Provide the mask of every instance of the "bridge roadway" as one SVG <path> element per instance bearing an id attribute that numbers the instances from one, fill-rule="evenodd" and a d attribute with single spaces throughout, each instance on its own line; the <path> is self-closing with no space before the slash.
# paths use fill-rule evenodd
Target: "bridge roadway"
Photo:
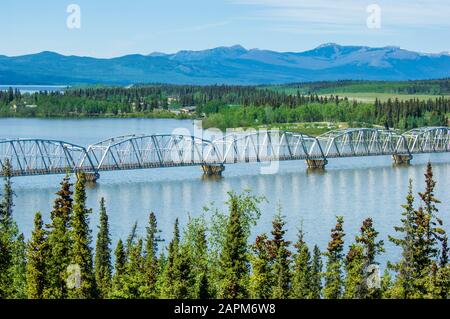
<path id="1" fill-rule="evenodd" d="M 188 135 L 133 135 L 114 137 L 89 146 L 87 148 L 63 141 L 40 139 L 0 139 L 0 164 L 11 163 L 13 176 L 60 174 L 84 172 L 94 182 L 99 176 L 99 172 L 106 171 L 144 169 L 167 167 L 201 166 L 206 174 L 221 174 L 226 164 L 293 160 L 305 160 L 309 168 L 324 168 L 331 158 L 391 155 L 395 164 L 409 164 L 414 154 L 450 152 L 450 129 L 446 127 L 425 127 L 411 130 L 401 134 L 397 131 L 368 128 L 357 128 L 334 130 L 316 137 L 301 133 L 281 131 L 248 131 L 244 133 L 227 135 L 219 139 L 211 141 Z"/>

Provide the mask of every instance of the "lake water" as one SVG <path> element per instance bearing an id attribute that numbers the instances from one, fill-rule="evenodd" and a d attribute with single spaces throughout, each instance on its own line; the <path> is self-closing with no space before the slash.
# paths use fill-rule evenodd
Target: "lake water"
<path id="1" fill-rule="evenodd" d="M 68 87 L 66 86 L 58 86 L 38 85 L 1 85 L 0 83 L 0 91 L 5 91 L 9 89 L 9 88 L 18 89 L 22 94 L 25 93 L 33 93 L 42 91 L 55 92 L 60 91 L 58 92 L 62 92 Z"/>
<path id="2" fill-rule="evenodd" d="M 325 250 L 336 215 L 344 215 L 347 244 L 354 238 L 363 219 L 372 216 L 381 239 L 385 240 L 387 251 L 380 260 L 384 263 L 386 259 L 395 260 L 399 252 L 387 241 L 387 234 L 393 234 L 393 227 L 399 223 L 409 178 L 414 179 L 414 192 L 421 191 L 424 185 L 423 174 L 427 162 L 432 161 L 437 182 L 436 196 L 443 202 L 438 206 L 447 231 L 450 231 L 450 154 L 416 155 L 410 167 L 393 167 L 390 157 L 331 159 L 324 173 L 308 173 L 303 161 L 282 162 L 278 174 L 262 176 L 260 168 L 265 164 L 239 164 L 226 166 L 223 178 L 218 180 L 203 179 L 201 170 L 196 167 L 172 168 L 102 173 L 97 185 L 88 189 L 88 203 L 94 210 L 91 219 L 95 237 L 98 217 L 98 202 L 102 196 L 106 199 L 114 246 L 118 239 L 126 237 L 135 221 L 139 223 L 139 232 L 144 234 L 149 212 L 155 211 L 164 238 L 170 240 L 174 221 L 178 217 L 184 225 L 189 215 L 196 216 L 203 213 L 203 207 L 213 201 L 219 209 L 224 209 L 228 190 L 239 192 L 250 188 L 254 194 L 266 196 L 268 202 L 261 205 L 263 214 L 253 234 L 270 231 L 272 218 L 280 204 L 287 221 L 289 240 L 295 240 L 297 231 L 301 224 L 306 232 L 306 239 L 311 244 L 317 244 Z M 0 119 L 0 138 L 27 137 L 57 139 L 85 146 L 113 136 L 137 133 L 171 133 L 175 130 L 193 130 L 193 124 L 191 120 L 145 119 L 46 120 L 42 119 Z M 15 218 L 28 239 L 32 228 L 34 212 L 41 211 L 47 221 L 61 176 L 44 176 L 40 177 L 22 177 L 14 179 L 16 197 Z"/>

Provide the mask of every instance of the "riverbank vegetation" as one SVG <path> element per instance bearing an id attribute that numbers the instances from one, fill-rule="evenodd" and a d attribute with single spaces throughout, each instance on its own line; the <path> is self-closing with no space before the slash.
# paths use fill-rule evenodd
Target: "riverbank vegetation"
<path id="1" fill-rule="evenodd" d="M 328 122 L 332 123 L 345 122 L 351 127 L 376 125 L 404 130 L 422 126 L 436 126 L 447 125 L 450 112 L 450 98 L 446 97 L 448 93 L 449 79 L 442 80 L 401 82 L 364 82 L 346 81 L 297 84 L 275 87 L 253 86 L 235 86 L 217 85 L 211 86 L 139 85 L 127 88 L 113 87 L 70 88 L 62 92 L 41 92 L 21 94 L 17 89 L 0 92 L 0 117 L 87 117 L 202 118 L 204 128 L 216 127 L 220 129 L 266 125 L 318 122 Z M 412 94 L 407 100 L 396 97 L 368 100 L 354 98 L 355 91 L 364 94 Z"/>
<path id="2" fill-rule="evenodd" d="M 345 233 L 345 220 L 338 216 L 325 251 L 306 242 L 301 228 L 294 243 L 286 240 L 286 225 L 281 211 L 275 212 L 270 233 L 250 238 L 251 230 L 261 214 L 259 204 L 265 199 L 246 192 L 242 194 L 229 193 L 227 214 L 210 207 L 202 217 L 191 217 L 184 228 L 176 219 L 172 235 L 159 231 L 156 215 L 150 212 L 145 234 L 139 234 L 135 224 L 128 237 L 112 244 L 106 202 L 102 199 L 99 205 L 99 230 L 94 243 L 89 221 L 92 210 L 86 206 L 86 188 L 84 175 L 80 174 L 73 188 L 69 176 L 63 178 L 50 215 L 50 224 L 44 224 L 42 213 L 36 213 L 30 241 L 25 240 L 13 218 L 14 196 L 9 164 L 2 169 L 5 175 L 0 208 L 0 298 L 64 299 L 69 298 L 193 298 L 197 299 L 220 298 L 291 299 L 416 298 L 449 298 L 450 274 L 448 240 L 436 207 L 439 201 L 435 196 L 435 181 L 430 163 L 425 174 L 425 189 L 415 197 L 410 185 L 403 208 L 402 218 L 389 240 L 401 249 L 400 259 L 388 264 L 383 276 L 379 274 L 378 258 L 384 251 L 384 242 L 380 240 L 373 221 L 370 217 L 363 221 L 359 233 L 352 236 Z"/>

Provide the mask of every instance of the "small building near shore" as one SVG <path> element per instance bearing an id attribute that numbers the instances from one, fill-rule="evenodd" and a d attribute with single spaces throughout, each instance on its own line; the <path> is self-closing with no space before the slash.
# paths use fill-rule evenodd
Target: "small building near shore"
<path id="1" fill-rule="evenodd" d="M 180 113 L 185 114 L 191 114 L 195 113 L 196 109 L 196 106 L 186 106 L 184 107 L 183 107 L 179 109 Z"/>

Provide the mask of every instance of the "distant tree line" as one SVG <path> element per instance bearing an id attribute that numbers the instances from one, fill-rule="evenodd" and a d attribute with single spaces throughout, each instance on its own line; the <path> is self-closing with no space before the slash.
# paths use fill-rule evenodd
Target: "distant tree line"
<path id="1" fill-rule="evenodd" d="M 367 81 L 349 80 L 327 81 L 297 83 L 275 86 L 282 90 L 288 88 L 299 90 L 300 92 L 309 93 L 328 94 L 334 92 L 344 92 L 348 93 L 363 92 L 385 93 L 398 94 L 413 94 L 436 95 L 446 95 L 450 94 L 450 78 L 446 78 L 442 79 L 405 81 Z"/>
<path id="2" fill-rule="evenodd" d="M 205 117 L 205 127 L 217 127 L 223 129 L 230 127 L 253 126 L 263 124 L 324 121 L 333 122 L 347 122 L 353 125 L 381 125 L 392 128 L 409 129 L 421 126 L 435 126 L 448 125 L 448 115 L 450 111 L 450 98 L 438 97 L 426 101 L 415 99 L 404 101 L 388 99 L 385 103 L 377 99 L 374 103 L 359 102 L 332 94 L 324 96 L 316 93 L 290 93 L 268 87 L 215 85 L 210 86 L 153 85 L 151 86 L 134 86 L 130 88 L 115 87 L 72 88 L 62 92 L 39 92 L 31 94 L 22 94 L 17 90 L 0 91 L 0 116 L 49 117 L 90 116 L 135 117 Z M 180 108 L 184 106 L 196 106 L 196 115 L 177 115 L 167 110 Z"/>
<path id="3" fill-rule="evenodd" d="M 270 234 L 262 234 L 249 244 L 251 230 L 261 214 L 259 205 L 264 198 L 253 196 L 248 192 L 238 195 L 230 192 L 228 203 L 229 213 L 225 214 L 212 208 L 207 211 L 211 218 L 191 217 L 183 229 L 176 219 L 171 240 L 162 247 L 163 238 L 169 237 L 159 230 L 155 213 L 150 213 L 144 237 L 139 234 L 135 224 L 127 238 L 118 240 L 113 251 L 105 200 L 100 200 L 99 229 L 94 247 L 89 221 L 92 210 L 86 206 L 85 177 L 80 173 L 73 189 L 68 176 L 63 179 L 50 214 L 50 224 L 44 224 L 42 213 L 36 213 L 31 238 L 26 243 L 13 218 L 14 195 L 10 175 L 10 165 L 6 163 L 3 195 L 0 212 L 0 298 L 63 299 L 72 298 L 177 298 L 209 299 L 214 298 L 296 299 L 413 298 L 449 298 L 450 274 L 448 239 L 438 214 L 432 167 L 428 165 L 425 176 L 425 190 L 419 193 L 420 206 L 416 208 L 411 185 L 404 205 L 401 223 L 395 228 L 396 236 L 389 237 L 390 241 L 401 249 L 402 254 L 397 262 L 389 263 L 384 275 L 379 276 L 377 259 L 384 251 L 384 243 L 379 238 L 372 219 L 364 220 L 358 234 L 352 239 L 346 240 L 343 217 L 337 217 L 326 250 L 322 252 L 316 245 L 312 248 L 306 242 L 301 229 L 294 244 L 286 240 L 285 220 L 280 211 L 275 214 Z"/>

